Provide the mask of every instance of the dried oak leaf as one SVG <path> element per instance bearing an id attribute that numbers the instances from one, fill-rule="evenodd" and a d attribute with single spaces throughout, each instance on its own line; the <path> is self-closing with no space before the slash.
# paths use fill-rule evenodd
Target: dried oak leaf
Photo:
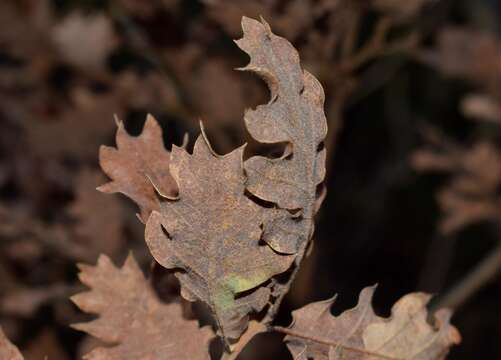
<path id="1" fill-rule="evenodd" d="M 267 104 L 258 106 L 255 110 L 246 111 L 244 120 L 252 137 L 263 143 L 286 143 L 288 146 L 282 157 L 275 159 L 259 156 L 252 157 L 245 162 L 245 170 L 248 176 L 246 187 L 254 195 L 263 200 L 275 203 L 280 208 L 295 212 L 295 216 L 280 216 L 283 229 L 292 229 L 293 236 L 282 236 L 275 244 L 271 244 L 277 251 L 294 252 L 305 246 L 313 231 L 313 217 L 317 203 L 317 189 L 324 179 L 326 151 L 322 144 L 327 132 L 327 124 L 323 108 L 324 102 L 323 88 L 314 76 L 301 68 L 298 53 L 287 40 L 273 34 L 268 24 L 244 17 L 242 21 L 244 36 L 235 43 L 250 56 L 250 62 L 243 70 L 255 72 L 265 80 L 271 91 L 271 101 Z M 301 219 L 300 226 L 293 224 Z"/>
<path id="2" fill-rule="evenodd" d="M 250 311 L 260 311 L 267 303 L 270 296 L 270 289 L 261 285 L 275 275 L 287 271 L 294 257 L 277 254 L 266 244 L 261 244 L 262 225 L 267 212 L 244 195 L 245 188 L 242 158 L 244 147 L 239 148 L 224 156 L 219 156 L 212 151 L 205 135 L 201 135 L 196 141 L 192 155 L 182 148 L 173 146 L 170 171 L 179 187 L 179 199 L 161 202 L 160 211 L 153 211 L 146 225 L 145 238 L 152 254 L 159 263 L 168 269 L 182 269 L 175 274 L 180 279 L 182 296 L 190 301 L 201 300 L 211 308 L 224 338 L 237 339 L 246 328 Z"/>
<path id="3" fill-rule="evenodd" d="M 209 360 L 208 345 L 213 333 L 209 327 L 199 328 L 196 321 L 187 320 L 182 317 L 181 305 L 177 303 L 165 304 L 160 301 L 146 280 L 132 255 L 128 257 L 122 268 L 115 267 L 109 258 L 103 255 L 99 258 L 96 266 L 80 265 L 80 280 L 92 290 L 72 296 L 71 300 L 85 312 L 99 314 L 99 319 L 86 323 L 80 323 L 72 325 L 76 329 L 84 331 L 114 346 L 97 348 L 86 355 L 84 359 L 100 360 L 109 359 L 199 359 Z"/>
<path id="4" fill-rule="evenodd" d="M 10 342 L 5 335 L 1 327 L 0 328 L 0 359 L 11 360 L 22 360 L 24 359 L 17 347 Z"/>
<path id="5" fill-rule="evenodd" d="M 113 180 L 97 189 L 106 193 L 123 193 L 137 203 L 141 210 L 140 220 L 146 222 L 151 212 L 159 209 L 159 201 L 156 193 L 168 198 L 174 198 L 177 193 L 177 186 L 169 172 L 170 153 L 165 149 L 162 138 L 162 131 L 159 125 L 150 114 L 145 123 L 142 134 L 137 137 L 132 136 L 127 133 L 122 122 L 118 122 L 118 128 L 116 136 L 117 148 L 101 145 L 99 157 L 101 169 Z"/>
<path id="6" fill-rule="evenodd" d="M 441 309 L 435 315 L 435 322 L 432 327 L 427 321 L 428 314 L 426 308 L 430 296 L 423 293 L 411 293 L 400 299 L 392 308 L 392 316 L 388 318 L 379 317 L 374 313 L 371 303 L 375 287 L 367 287 L 361 291 L 358 304 L 355 308 L 346 311 L 336 317 L 331 315 L 330 310 L 336 298 L 310 304 L 293 312 L 293 322 L 289 329 L 282 329 L 288 334 L 284 340 L 295 359 L 305 360 L 310 359 L 376 360 L 380 359 L 395 360 L 427 360 L 444 359 L 450 347 L 460 342 L 460 336 L 456 328 L 448 323 L 451 315 L 449 310 Z"/>

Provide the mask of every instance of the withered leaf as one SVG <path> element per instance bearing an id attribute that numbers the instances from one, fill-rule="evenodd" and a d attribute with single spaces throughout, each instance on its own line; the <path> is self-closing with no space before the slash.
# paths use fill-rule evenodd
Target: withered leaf
<path id="1" fill-rule="evenodd" d="M 244 147 L 239 148 L 224 156 L 220 156 L 214 153 L 203 134 L 196 141 L 192 155 L 182 148 L 173 146 L 170 167 L 171 173 L 179 187 L 179 199 L 167 200 L 160 205 L 160 210 L 152 213 L 146 225 L 146 241 L 155 259 L 166 268 L 182 269 L 175 274 L 180 279 L 182 296 L 191 301 L 201 300 L 211 308 L 225 338 L 238 338 L 247 326 L 248 313 L 261 310 L 268 302 L 270 291 L 268 287 L 258 287 L 275 275 L 287 271 L 294 257 L 277 254 L 268 246 L 260 241 L 265 210 L 244 195 L 245 188 L 242 158 Z"/>
<path id="2" fill-rule="evenodd" d="M 331 342 L 339 346 L 348 346 L 354 348 L 363 348 L 362 332 L 368 324 L 380 320 L 375 314 L 370 303 L 376 287 L 369 287 L 362 290 L 360 294 L 359 303 L 357 307 L 343 313 L 337 317 L 333 317 L 330 313 L 330 309 L 335 301 L 335 297 L 327 300 L 313 303 L 293 312 L 293 322 L 291 329 L 295 332 L 318 336 L 321 335 L 323 339 L 327 339 Z M 295 358 L 301 358 L 299 354 L 304 354 L 305 359 L 309 356 L 317 358 L 327 358 L 330 346 L 323 343 L 308 340 L 291 336 L 287 336 L 285 339 L 290 350 Z M 353 359 L 348 356 L 347 359 Z"/>
<path id="3" fill-rule="evenodd" d="M 98 314 L 99 318 L 90 322 L 71 325 L 76 329 L 84 331 L 108 343 L 117 344 L 106 348 L 102 347 L 95 349 L 86 355 L 83 359 L 151 359 L 209 359 L 208 345 L 213 333 L 209 327 L 199 328 L 197 321 L 187 320 L 182 317 L 181 305 L 177 303 L 165 304 L 160 302 L 150 285 L 146 280 L 132 255 L 128 257 L 122 268 L 115 267 L 109 258 L 102 254 L 96 266 L 80 265 L 80 280 L 92 289 L 88 292 L 77 294 L 70 299 L 85 312 Z"/>
<path id="4" fill-rule="evenodd" d="M 280 208 L 292 211 L 300 211 L 295 217 L 302 220 L 300 232 L 293 239 L 289 237 L 280 247 L 296 251 L 310 238 L 313 226 L 312 219 L 316 208 L 317 188 L 323 181 L 325 174 L 325 162 L 326 150 L 321 146 L 327 131 L 327 125 L 323 109 L 324 101 L 324 93 L 321 85 L 313 75 L 301 69 L 298 53 L 286 39 L 274 35 L 266 22 L 260 22 L 244 17 L 242 21 L 244 37 L 236 42 L 239 47 L 250 55 L 250 62 L 243 70 L 255 72 L 265 80 L 271 91 L 271 99 L 268 104 L 259 106 L 254 110 L 248 110 L 245 114 L 245 123 L 252 136 L 261 143 L 288 143 L 287 149 L 281 158 L 275 159 L 259 156 L 252 157 L 245 162 L 245 169 L 248 176 L 247 189 L 258 198 L 277 204 Z M 289 227 L 292 216 L 290 217 L 285 227 Z"/>
<path id="5" fill-rule="evenodd" d="M 283 329 L 287 335 L 285 340 L 295 359 L 364 360 L 425 360 L 444 359 L 451 346 L 460 342 L 460 336 L 456 328 L 449 323 L 451 311 L 443 309 L 435 313 L 435 323 L 431 326 L 427 321 L 428 314 L 426 308 L 430 296 L 423 293 L 411 293 L 400 299 L 392 308 L 392 316 L 388 318 L 379 317 L 374 313 L 371 303 L 375 287 L 369 287 L 362 290 L 358 304 L 355 308 L 346 311 L 336 317 L 331 315 L 330 311 L 335 299 L 331 299 L 310 304 L 293 312 L 293 322 L 289 329 Z"/>
<path id="6" fill-rule="evenodd" d="M 17 347 L 12 344 L 7 338 L 4 333 L 1 327 L 0 328 L 0 359 L 13 360 L 22 360 L 24 359 Z"/>
<path id="7" fill-rule="evenodd" d="M 392 307 L 392 316 L 379 323 L 370 324 L 364 332 L 363 337 L 366 349 L 376 355 L 368 358 L 386 357 L 396 359 L 417 359 L 421 360 L 444 359 L 452 345 L 460 343 L 461 339 L 460 335 L 456 328 L 450 324 L 451 311 L 446 309 L 439 310 L 434 315 L 434 323 L 432 327 L 427 321 L 428 313 L 426 308 L 431 296 L 423 293 L 411 293 L 402 298 Z"/>
<path id="8" fill-rule="evenodd" d="M 100 164 L 104 172 L 113 180 L 97 189 L 103 192 L 110 193 L 121 192 L 137 203 L 141 210 L 140 220 L 146 222 L 152 210 L 159 210 L 159 201 L 155 192 L 165 197 L 174 197 L 177 192 L 177 187 L 169 172 L 170 153 L 164 147 L 161 128 L 153 117 L 149 115 L 146 121 L 141 135 L 135 138 L 127 133 L 122 122 L 118 122 L 118 128 L 116 136 L 117 148 L 102 146 L 100 150 Z"/>

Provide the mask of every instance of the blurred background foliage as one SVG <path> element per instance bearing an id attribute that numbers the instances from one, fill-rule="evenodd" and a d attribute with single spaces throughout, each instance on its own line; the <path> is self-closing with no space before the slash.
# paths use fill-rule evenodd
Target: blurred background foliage
<path id="1" fill-rule="evenodd" d="M 27 359 L 76 359 L 97 343 L 67 325 L 86 318 L 67 299 L 81 288 L 76 278 L 76 262 L 95 262 L 99 253 L 106 253 L 120 263 L 131 248 L 146 272 L 153 262 L 144 244 L 141 224 L 134 216 L 135 208 L 121 197 L 97 193 L 94 188 L 106 181 L 97 164 L 99 144 L 114 144 L 115 115 L 124 120 L 127 131 L 139 135 L 148 112 L 156 116 L 163 128 L 166 147 L 181 143 L 186 132 L 193 142 L 201 118 L 215 147 L 222 154 L 247 141 L 249 154 L 280 151 L 251 141 L 242 122 L 244 110 L 268 100 L 265 85 L 252 75 L 232 70 L 246 63 L 246 57 L 231 41 L 240 36 L 240 18 L 264 16 L 276 33 L 286 37 L 297 47 L 305 68 L 318 77 L 326 90 L 326 113 L 329 120 L 327 198 L 319 215 L 314 247 L 282 309 L 276 323 L 286 325 L 291 321 L 290 311 L 310 302 L 339 294 L 335 313 L 354 306 L 361 288 L 378 282 L 374 306 L 380 314 L 388 315 L 391 304 L 408 292 L 424 291 L 436 294 L 436 304 L 454 307 L 453 322 L 463 334 L 463 344 L 453 350 L 450 359 L 501 358 L 500 276 L 501 170 L 501 2 L 494 0 L 255 0 L 3 0 L 0 4 L 0 323 L 10 339 L 20 347 Z M 287 359 L 291 357 L 273 333 L 256 338 L 240 358 Z M 155 268 L 150 281 L 162 284 L 162 270 Z"/>

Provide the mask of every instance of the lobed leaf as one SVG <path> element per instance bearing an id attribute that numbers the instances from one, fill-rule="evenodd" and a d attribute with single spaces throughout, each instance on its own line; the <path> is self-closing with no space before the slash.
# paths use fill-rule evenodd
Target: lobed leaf
<path id="1" fill-rule="evenodd" d="M 449 323 L 451 312 L 445 309 L 439 310 L 435 315 L 435 323 L 431 326 L 427 321 L 428 313 L 426 309 L 430 296 L 423 293 L 411 293 L 400 299 L 392 308 L 392 316 L 388 319 L 377 316 L 374 312 L 371 303 L 375 287 L 369 287 L 362 290 L 357 306 L 336 317 L 331 315 L 330 309 L 334 303 L 334 299 L 313 303 L 293 312 L 293 322 L 289 328 L 282 331 L 288 334 L 284 340 L 295 359 L 364 360 L 433 360 L 444 359 L 451 346 L 460 342 L 461 338 L 456 328 Z"/>
<path id="2" fill-rule="evenodd" d="M 295 212 L 287 217 L 282 217 L 283 228 L 293 228 L 291 222 L 301 220 L 301 227 L 295 231 L 295 236 L 283 238 L 278 244 L 269 242 L 278 251 L 297 252 L 311 238 L 313 226 L 312 218 L 315 212 L 318 186 L 324 181 L 326 149 L 321 146 L 327 131 L 327 124 L 323 109 L 324 101 L 324 93 L 322 87 L 315 77 L 301 68 L 298 53 L 287 40 L 273 34 L 268 24 L 244 17 L 242 21 L 244 37 L 236 42 L 239 47 L 250 55 L 250 62 L 243 70 L 255 72 L 265 80 L 271 91 L 271 99 L 269 103 L 247 111 L 244 118 L 248 130 L 255 139 L 263 143 L 284 143 L 288 145 L 282 157 L 275 159 L 259 156 L 252 157 L 245 162 L 245 170 L 248 177 L 246 185 L 251 193 L 261 199 L 274 203 L 280 208 Z"/>
<path id="3" fill-rule="evenodd" d="M 162 138 L 162 130 L 152 115 L 148 115 L 141 135 L 135 138 L 127 133 L 122 122 L 117 122 L 118 128 L 116 136 L 117 148 L 106 146 L 101 146 L 99 157 L 101 169 L 113 180 L 97 189 L 106 193 L 123 193 L 137 203 L 141 210 L 140 219 L 145 223 L 152 211 L 159 209 L 159 201 L 156 193 L 166 197 L 174 197 L 177 192 L 177 187 L 169 172 L 170 153 L 165 149 Z"/>
<path id="4" fill-rule="evenodd" d="M 146 224 L 146 241 L 155 259 L 166 268 L 183 270 L 175 272 L 181 283 L 182 296 L 191 301 L 200 300 L 208 304 L 215 316 L 224 338 L 237 339 L 247 327 L 249 312 L 261 310 L 269 300 L 271 290 L 267 287 L 258 287 L 266 282 L 273 276 L 283 272 L 289 268 L 294 258 L 278 254 L 265 244 L 260 243 L 263 222 L 267 214 L 265 210 L 245 196 L 245 181 L 242 158 L 244 147 L 239 148 L 224 156 L 219 156 L 213 152 L 205 136 L 201 135 L 196 141 L 192 155 L 182 148 L 173 146 L 170 168 L 172 175 L 179 187 L 179 199 L 162 202 L 159 211 L 154 211 Z"/>
<path id="5" fill-rule="evenodd" d="M 215 155 L 203 133 L 197 140 L 192 155 L 182 148 L 174 146 L 170 155 L 163 147 L 160 129 L 152 117 L 148 118 L 142 135 L 137 138 L 128 136 L 120 122 L 117 134 L 117 148 L 102 147 L 100 159 L 102 167 L 113 180 L 99 189 L 106 192 L 122 192 L 138 203 L 141 208 L 141 219 L 146 223 L 145 238 L 152 254 L 161 265 L 174 271 L 180 281 L 182 296 L 191 301 L 199 300 L 205 302 L 213 312 L 224 340 L 238 339 L 247 327 L 250 313 L 259 312 L 269 303 L 266 323 L 291 284 L 278 284 L 274 276 L 287 271 L 294 261 L 302 258 L 313 231 L 313 216 L 318 209 L 325 193 L 319 190 L 325 175 L 325 149 L 321 146 L 327 130 L 323 108 L 324 96 L 322 87 L 314 77 L 301 69 L 297 52 L 288 41 L 272 34 L 266 23 L 243 18 L 244 37 L 236 43 L 252 57 L 248 68 L 263 76 L 272 90 L 272 102 L 245 113 L 245 121 L 250 132 L 258 141 L 270 143 L 287 142 L 286 152 L 278 159 L 255 156 L 243 163 L 244 146 L 224 156 Z M 271 207 L 265 207 L 255 197 L 275 204 Z"/>
<path id="6" fill-rule="evenodd" d="M 199 328 L 197 321 L 187 320 L 182 317 L 181 305 L 177 303 L 165 304 L 160 301 L 144 277 L 133 256 L 129 255 L 122 268 L 116 268 L 107 256 L 101 255 L 96 266 L 80 265 L 81 270 L 79 277 L 84 284 L 90 287 L 90 291 L 75 295 L 70 299 L 83 311 L 99 315 L 98 319 L 85 323 L 71 325 L 76 329 L 87 332 L 103 341 L 115 345 L 105 348 L 100 346 L 83 357 L 90 360 L 155 359 L 210 359 L 208 352 L 208 344 L 214 333 L 209 327 Z"/>

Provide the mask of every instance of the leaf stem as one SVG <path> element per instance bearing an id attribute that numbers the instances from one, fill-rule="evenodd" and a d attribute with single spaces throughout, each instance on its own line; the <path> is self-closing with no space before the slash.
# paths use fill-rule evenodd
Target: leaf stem
<path id="1" fill-rule="evenodd" d="M 337 347 L 345 349 L 350 351 L 362 353 L 373 356 L 388 360 L 403 360 L 403 359 L 381 354 L 367 350 L 349 346 L 332 341 L 294 331 L 288 328 L 280 327 L 273 327 L 269 330 L 281 333 L 291 336 L 300 338 L 321 344 L 329 346 Z"/>

